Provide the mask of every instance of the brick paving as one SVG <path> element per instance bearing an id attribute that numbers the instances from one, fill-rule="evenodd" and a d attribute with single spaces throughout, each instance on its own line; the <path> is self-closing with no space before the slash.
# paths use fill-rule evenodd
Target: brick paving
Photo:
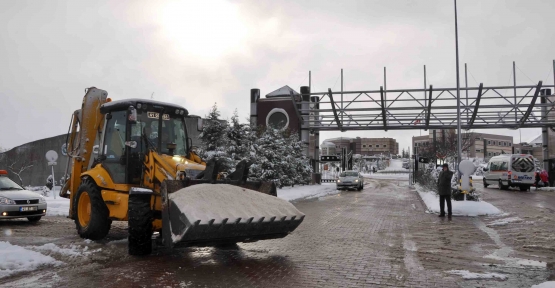
<path id="1" fill-rule="evenodd" d="M 94 258 L 71 267 L 51 268 L 32 273 L 41 279 L 49 280 L 53 287 L 410 287 L 520 287 L 545 281 L 549 274 L 543 269 L 535 269 L 506 267 L 498 260 L 482 257 L 499 249 L 493 239 L 481 228 L 487 220 L 482 217 L 455 217 L 451 221 L 440 219 L 435 215 L 424 213 L 424 206 L 415 192 L 408 189 L 406 181 L 386 180 L 367 180 L 363 192 L 345 191 L 340 194 L 307 201 L 300 201 L 294 204 L 306 214 L 305 220 L 297 230 L 286 238 L 249 243 L 241 243 L 236 247 L 194 247 L 182 248 L 171 251 L 158 250 L 151 256 L 139 258 L 127 256 L 126 243 L 115 245 L 93 243 L 91 248 L 103 247 L 103 251 Z M 507 275 L 508 280 L 464 280 L 459 276 L 445 273 L 450 270 L 467 270 L 475 272 L 492 272 Z M 126 238 L 124 226 L 116 224 L 108 236 L 113 239 Z M 13 287 L 14 283 L 20 284 L 24 274 L 0 282 L 0 286 Z M 72 234 L 55 240 L 69 242 L 83 241 Z M 71 224 L 67 221 L 59 221 L 53 224 L 46 221 L 44 226 L 52 228 Z M 51 271 L 58 273 L 53 283 Z M 501 232 L 502 240 L 509 243 Z"/>

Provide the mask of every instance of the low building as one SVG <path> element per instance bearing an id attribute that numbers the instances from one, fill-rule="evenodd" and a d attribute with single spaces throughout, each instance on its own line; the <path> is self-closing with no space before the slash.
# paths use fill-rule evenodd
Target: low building
<path id="1" fill-rule="evenodd" d="M 338 138 L 333 138 L 324 140 L 320 147 L 322 149 L 327 149 L 327 151 L 334 151 L 336 155 L 341 153 L 341 148 L 346 148 L 348 153 L 352 151 L 355 154 L 359 154 L 363 156 L 382 155 L 399 155 L 399 146 L 396 140 L 392 138 L 364 138 L 358 137 L 354 138 L 346 137 L 340 137 Z M 323 150 L 321 154 L 325 155 Z M 336 147 L 330 147 L 334 145 Z"/>
<path id="2" fill-rule="evenodd" d="M 463 157 L 488 159 L 494 156 L 513 153 L 513 136 L 471 132 L 462 134 L 463 142 Z M 412 138 L 413 154 L 424 149 L 433 149 L 434 130 L 430 130 L 429 135 L 417 136 Z M 435 138 L 438 145 L 443 145 L 443 143 L 456 149 L 456 134 L 455 130 L 435 130 Z"/>

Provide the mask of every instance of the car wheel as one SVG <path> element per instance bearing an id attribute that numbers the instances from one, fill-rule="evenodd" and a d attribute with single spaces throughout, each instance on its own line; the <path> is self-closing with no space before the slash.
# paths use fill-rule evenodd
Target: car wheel
<path id="1" fill-rule="evenodd" d="M 487 183 L 487 182 L 485 178 L 483 178 L 483 184 L 484 188 L 486 188 L 490 185 L 488 184 Z"/>
<path id="2" fill-rule="evenodd" d="M 33 217 L 27 217 L 28 221 L 34 223 L 38 222 L 41 218 L 43 216 L 35 216 Z"/>
<path id="3" fill-rule="evenodd" d="M 501 180 L 499 180 L 499 184 L 498 185 L 500 190 L 507 190 L 508 188 L 508 186 L 503 185 Z"/>
<path id="4" fill-rule="evenodd" d="M 526 191 L 531 187 L 527 186 L 520 186 L 519 189 L 520 187 L 520 191 Z"/>
<path id="5" fill-rule="evenodd" d="M 128 203 L 128 228 L 129 233 L 128 242 L 128 254 L 138 256 L 152 254 L 152 239 L 153 229 L 152 227 L 153 213 L 150 207 L 150 203 L 151 195 L 130 195 Z"/>

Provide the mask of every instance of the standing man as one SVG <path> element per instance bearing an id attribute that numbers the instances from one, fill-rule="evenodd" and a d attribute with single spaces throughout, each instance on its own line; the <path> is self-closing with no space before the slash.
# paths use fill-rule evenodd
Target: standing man
<path id="1" fill-rule="evenodd" d="M 440 173 L 438 179 L 438 190 L 440 197 L 440 213 L 439 217 L 445 217 L 445 202 L 447 202 L 448 213 L 448 217 L 452 216 L 451 193 L 451 181 L 453 174 L 453 172 L 449 170 L 448 164 L 443 164 L 443 169 Z"/>

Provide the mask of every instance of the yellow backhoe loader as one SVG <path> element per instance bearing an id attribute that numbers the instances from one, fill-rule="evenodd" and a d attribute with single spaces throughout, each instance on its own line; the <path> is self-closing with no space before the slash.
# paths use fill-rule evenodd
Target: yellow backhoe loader
<path id="1" fill-rule="evenodd" d="M 112 221 L 128 221 L 129 241 L 129 255 L 150 255 L 154 242 L 169 248 L 178 245 L 210 245 L 224 243 L 246 242 L 284 237 L 294 230 L 304 220 L 304 214 L 288 202 L 276 197 L 276 186 L 273 182 L 247 181 L 249 164 L 244 161 L 240 162 L 233 173 L 223 178 L 217 161 L 204 162 L 192 149 L 192 140 L 188 137 L 185 121 L 189 111 L 178 105 L 143 99 L 131 99 L 111 101 L 106 91 L 92 87 L 87 89 L 80 109 L 73 113 L 67 140 L 68 161 L 67 172 L 70 176 L 60 191 L 60 196 L 70 199 L 69 217 L 74 220 L 78 234 L 85 239 L 100 240 L 108 234 Z M 158 234 L 153 241 L 153 232 Z"/>

